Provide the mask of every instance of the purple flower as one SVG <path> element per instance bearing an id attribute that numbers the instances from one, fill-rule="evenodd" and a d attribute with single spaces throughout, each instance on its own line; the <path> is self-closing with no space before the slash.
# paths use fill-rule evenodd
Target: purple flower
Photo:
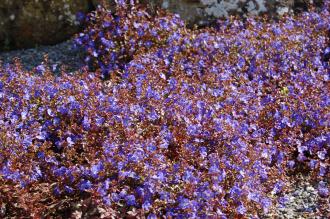
<path id="1" fill-rule="evenodd" d="M 96 164 L 92 165 L 91 169 L 91 173 L 95 176 L 97 176 L 99 172 L 103 170 L 104 168 L 104 166 L 102 162 L 101 161 Z"/>
<path id="2" fill-rule="evenodd" d="M 329 186 L 327 186 L 326 182 L 322 181 L 320 181 L 318 187 L 318 192 L 321 197 L 328 197 L 329 195 Z"/>
<path id="3" fill-rule="evenodd" d="M 151 144 L 147 146 L 147 150 L 150 152 L 152 152 L 156 150 L 157 148 L 155 145 Z"/>
<path id="4" fill-rule="evenodd" d="M 148 211 L 149 211 L 149 210 L 152 206 L 149 201 L 147 201 L 143 203 L 142 206 L 143 210 Z"/>
<path id="5" fill-rule="evenodd" d="M 26 148 L 32 145 L 32 142 L 33 140 L 31 136 L 26 136 L 23 141 L 24 142 L 22 142 L 24 147 Z"/>
<path id="6" fill-rule="evenodd" d="M 127 195 L 125 198 L 125 200 L 128 206 L 135 206 L 136 204 L 136 200 L 134 195 Z"/>
<path id="7" fill-rule="evenodd" d="M 103 28 L 107 28 L 111 26 L 111 22 L 107 21 L 104 21 L 102 24 Z"/>
<path id="8" fill-rule="evenodd" d="M 287 163 L 289 164 L 287 164 L 290 169 L 292 169 L 295 165 L 295 161 L 292 160 Z"/>
<path id="9" fill-rule="evenodd" d="M 317 154 L 319 158 L 319 159 L 324 160 L 326 156 L 327 152 L 324 150 L 322 151 L 318 151 Z"/>
<path id="10" fill-rule="evenodd" d="M 325 56 L 328 55 L 330 55 L 330 47 L 327 47 L 324 51 Z"/>
<path id="11" fill-rule="evenodd" d="M 92 183 L 88 180 L 83 180 L 80 182 L 79 189 L 82 191 L 87 190 L 91 188 L 92 188 Z"/>
<path id="12" fill-rule="evenodd" d="M 148 215 L 147 219 L 157 219 L 157 216 L 154 214 L 152 213 Z"/>
<path id="13" fill-rule="evenodd" d="M 326 164 L 322 163 L 320 163 L 319 176 L 325 176 L 326 175 L 328 170 L 327 171 L 328 168 Z"/>
<path id="14" fill-rule="evenodd" d="M 68 144 L 69 147 L 72 147 L 74 144 L 74 142 L 71 137 L 67 137 L 66 140 Z"/>
<path id="15" fill-rule="evenodd" d="M 109 196 L 104 196 L 103 199 L 103 203 L 108 206 L 111 206 L 111 200 Z"/>
<path id="16" fill-rule="evenodd" d="M 82 124 L 85 130 L 89 130 L 91 127 L 90 120 L 88 116 L 84 116 L 83 119 L 83 120 Z"/>
<path id="17" fill-rule="evenodd" d="M 271 200 L 267 198 L 263 198 L 261 201 L 261 205 L 263 209 L 264 212 L 267 213 L 269 209 L 272 204 Z"/>
<path id="18" fill-rule="evenodd" d="M 101 38 L 101 41 L 104 46 L 107 46 L 105 47 L 111 49 L 115 47 L 115 44 L 110 40 L 104 39 L 106 38 Z"/>
<path id="19" fill-rule="evenodd" d="M 61 192 L 58 186 L 55 186 L 54 190 L 53 188 L 53 193 L 57 196 L 58 196 L 62 193 Z"/>
<path id="20" fill-rule="evenodd" d="M 48 108 L 47 110 L 47 114 L 52 117 L 56 116 L 55 115 L 52 110 Z"/>
<path id="21" fill-rule="evenodd" d="M 41 74 L 43 74 L 46 70 L 45 66 L 42 64 L 40 66 L 39 64 L 36 68 L 37 72 Z"/>
<path id="22" fill-rule="evenodd" d="M 282 181 L 278 181 L 274 186 L 272 193 L 275 194 L 279 194 L 277 193 L 281 192 L 282 188 L 283 188 L 284 184 Z"/>
<path id="23" fill-rule="evenodd" d="M 119 6 L 125 6 L 126 3 L 125 0 L 115 0 L 116 4 Z"/>
<path id="24" fill-rule="evenodd" d="M 317 164 L 318 164 L 318 161 L 313 159 L 311 161 L 310 159 L 309 165 L 311 169 L 315 169 Z"/>
<path id="25" fill-rule="evenodd" d="M 44 159 L 45 157 L 45 156 L 44 152 L 39 152 L 38 151 L 37 156 L 39 159 Z"/>
<path id="26" fill-rule="evenodd" d="M 249 200 L 252 200 L 256 202 L 259 202 L 260 196 L 259 194 L 253 192 L 249 192 L 248 197 Z"/>
<path id="27" fill-rule="evenodd" d="M 246 209 L 243 204 L 239 205 L 237 208 L 237 212 L 242 215 L 244 215 L 246 213 Z"/>
<path id="28" fill-rule="evenodd" d="M 179 205 L 180 208 L 183 209 L 188 209 L 190 206 L 190 200 L 186 198 L 182 197 L 179 197 L 178 201 Z"/>
<path id="29" fill-rule="evenodd" d="M 62 167 L 59 168 L 54 170 L 54 174 L 57 176 L 64 176 L 67 172 L 67 168 L 62 166 Z"/>
<path id="30" fill-rule="evenodd" d="M 282 196 L 284 197 L 280 197 L 278 200 L 279 203 L 281 208 L 285 207 L 286 204 L 289 200 L 288 196 Z"/>
<path id="31" fill-rule="evenodd" d="M 73 193 L 74 190 L 72 190 L 74 189 L 69 186 L 64 186 L 64 190 L 68 193 L 70 194 Z"/>
<path id="32" fill-rule="evenodd" d="M 103 117 L 97 117 L 96 120 L 96 125 L 101 126 L 104 124 L 105 120 Z"/>

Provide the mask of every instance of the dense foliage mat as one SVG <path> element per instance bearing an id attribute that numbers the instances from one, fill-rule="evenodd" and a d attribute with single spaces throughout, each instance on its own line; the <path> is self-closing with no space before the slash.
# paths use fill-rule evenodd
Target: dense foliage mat
<path id="1" fill-rule="evenodd" d="M 197 30 L 187 29 L 178 16 L 161 12 L 151 17 L 144 8 L 121 1 L 113 13 L 103 8 L 99 8 L 87 18 L 87 27 L 76 39 L 77 44 L 86 50 L 86 61 L 89 67 L 72 74 L 57 76 L 45 65 L 39 66 L 33 71 L 25 71 L 18 62 L 14 65 L 3 65 L 0 69 L 0 188 L 1 216 L 35 217 L 42 216 L 54 216 L 71 217 L 77 214 L 100 217 L 111 216 L 179 217 L 234 216 L 259 217 L 261 213 L 267 213 L 276 202 L 285 204 L 283 193 L 290 180 L 290 174 L 301 171 L 309 173 L 318 184 L 320 196 L 329 197 L 329 153 L 330 137 L 329 126 L 330 116 L 329 55 L 330 14 L 328 4 L 320 13 L 310 12 L 294 17 L 285 17 L 277 22 L 248 19 L 244 22 L 236 19 L 219 22 L 216 27 Z"/>

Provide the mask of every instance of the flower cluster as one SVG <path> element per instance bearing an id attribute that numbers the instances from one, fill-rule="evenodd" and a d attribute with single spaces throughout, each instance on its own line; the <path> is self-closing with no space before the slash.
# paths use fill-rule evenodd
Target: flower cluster
<path id="1" fill-rule="evenodd" d="M 176 15 L 170 14 L 164 11 L 159 11 L 158 15 L 152 16 L 144 8 L 139 5 L 135 5 L 133 1 L 129 4 L 124 1 L 120 1 L 116 5 L 116 10 L 113 12 L 100 6 L 86 18 L 87 27 L 75 40 L 75 45 L 83 47 L 87 53 L 85 60 L 88 65 L 93 68 L 97 68 L 101 70 L 105 78 L 109 77 L 111 73 L 121 74 L 118 72 L 123 69 L 125 64 L 133 59 L 134 55 L 143 53 L 153 47 L 161 47 L 167 42 L 170 34 L 177 31 L 184 26 L 184 22 Z"/>
<path id="2" fill-rule="evenodd" d="M 137 6 L 120 1 L 115 14 L 100 9 L 89 17 L 90 26 L 76 39 L 87 51 L 87 60 L 93 63 L 90 70 L 84 69 L 77 73 L 55 76 L 47 66 L 38 66 L 34 72 L 23 71 L 19 63 L 13 66 L 3 65 L 0 69 L 0 202 L 5 204 L 7 212 L 17 212 L 21 215 L 47 215 L 54 214 L 49 206 L 57 206 L 65 200 L 72 212 L 78 205 L 87 208 L 93 206 L 104 215 L 121 217 L 125 216 L 197 218 L 202 217 L 257 217 L 263 212 L 268 212 L 285 190 L 291 171 L 309 171 L 318 182 L 320 196 L 329 197 L 329 154 L 330 136 L 329 127 L 330 105 L 329 66 L 330 50 L 329 46 L 330 16 L 328 8 L 319 13 L 310 12 L 294 17 L 287 17 L 277 22 L 267 22 L 253 19 L 220 21 L 216 27 L 196 30 L 189 30 L 176 15 L 156 15 L 152 17 Z M 104 81 L 105 76 L 111 79 Z"/>
<path id="3" fill-rule="evenodd" d="M 120 82 L 106 84 L 93 73 L 84 72 L 79 75 L 64 75 L 56 78 L 46 67 L 41 75 L 25 72 L 18 66 L 6 66 L 1 69 L 1 100 L 1 178 L 5 181 L 4 185 L 20 185 L 20 192 L 35 190 L 41 186 L 49 186 L 48 191 L 51 200 L 59 200 L 67 196 L 78 198 L 87 191 L 103 208 L 115 210 L 119 216 L 135 209 L 139 215 L 195 216 L 221 216 L 236 214 L 256 213 L 259 209 L 268 210 L 272 202 L 271 196 L 266 195 L 273 190 L 276 194 L 282 189 L 285 176 L 278 170 L 283 166 L 282 160 L 270 155 L 278 156 L 279 152 L 273 145 L 266 145 L 258 135 L 258 128 L 249 117 L 242 119 L 242 108 L 231 106 L 231 102 L 240 101 L 233 96 L 223 97 L 221 89 L 210 88 L 211 84 L 200 86 L 197 80 L 187 77 L 172 77 L 167 80 L 161 74 L 145 74 L 139 73 L 141 69 L 132 64 L 129 75 Z M 41 207 L 40 193 L 30 205 Z M 273 167 L 269 166 L 272 162 L 276 163 Z"/>
<path id="4" fill-rule="evenodd" d="M 206 87 L 210 82 L 212 87 L 218 87 L 219 96 L 224 94 L 224 87 L 228 86 L 237 87 L 243 89 L 244 84 L 250 92 L 255 92 L 252 98 L 263 98 L 261 106 L 255 106 L 254 112 L 266 123 L 262 128 L 266 130 L 274 141 L 270 143 L 282 148 L 291 159 L 288 165 L 288 169 L 312 169 L 316 177 L 325 178 L 328 172 L 327 157 L 329 153 L 329 122 L 329 73 L 330 45 L 329 4 L 325 4 L 322 13 L 306 12 L 294 17 L 284 17 L 279 22 L 250 19 L 243 21 L 235 19 L 224 21 L 219 21 L 216 27 L 197 30 L 191 30 L 185 27 L 177 17 L 173 18 L 156 17 L 147 22 L 142 19 L 137 19 L 129 13 L 139 15 L 144 14 L 146 19 L 151 17 L 146 11 L 135 6 L 133 1 L 121 1 L 115 14 L 121 14 L 121 23 L 101 30 L 100 25 L 107 20 L 113 20 L 111 13 L 102 9 L 90 16 L 94 23 L 89 23 L 84 34 L 77 38 L 89 54 L 93 51 L 97 54 L 104 54 L 94 60 L 94 67 L 101 70 L 103 74 L 117 76 L 119 72 L 110 69 L 104 70 L 104 65 L 99 63 L 120 63 L 120 80 L 133 74 L 135 78 L 138 72 L 145 72 L 151 75 L 159 75 L 164 80 L 171 80 L 178 77 L 187 77 L 197 79 L 196 83 Z M 117 46 L 115 51 L 122 51 L 122 57 L 132 57 L 128 59 L 115 60 L 105 52 L 102 43 L 95 43 L 86 34 L 93 35 L 92 39 L 100 39 L 95 35 L 103 35 L 103 32 L 109 33 L 109 37 L 116 40 L 116 45 L 125 45 L 132 49 L 136 44 L 141 46 L 133 54 Z M 132 26 L 126 33 L 131 37 L 118 38 L 112 33 L 114 29 L 123 27 L 123 22 Z M 232 77 L 236 80 L 233 85 L 221 84 Z M 149 32 L 142 35 L 138 33 L 147 31 L 142 24 L 147 24 Z M 164 33 L 164 27 L 159 21 L 168 20 Z M 151 47 L 146 46 L 146 42 L 154 42 Z M 235 95 L 231 88 L 226 92 Z M 151 34 L 151 30 L 163 34 Z M 81 36 L 85 37 L 83 43 Z"/>

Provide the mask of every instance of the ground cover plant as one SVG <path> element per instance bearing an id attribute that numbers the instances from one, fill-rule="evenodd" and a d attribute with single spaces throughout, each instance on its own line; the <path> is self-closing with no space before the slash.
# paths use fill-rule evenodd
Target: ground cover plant
<path id="1" fill-rule="evenodd" d="M 76 39 L 77 44 L 86 50 L 86 61 L 89 67 L 72 74 L 63 73 L 57 77 L 47 65 L 38 66 L 34 71 L 25 71 L 18 62 L 14 65 L 2 65 L 0 69 L 0 191 L 1 211 L 2 215 L 34 217 L 47 216 L 77 217 L 80 213 L 87 217 L 111 217 L 136 216 L 152 218 L 161 217 L 223 217 L 245 217 L 258 218 L 263 213 L 267 213 L 277 203 L 285 204 L 284 192 L 290 183 L 290 174 L 307 171 L 317 183 L 321 197 L 329 198 L 329 152 L 330 139 L 329 124 L 330 118 L 329 75 L 330 38 L 329 4 L 320 12 L 307 12 L 295 17 L 285 17 L 277 22 L 249 19 L 243 22 L 237 19 L 221 21 L 214 27 L 194 30 L 186 28 L 178 16 L 162 12 L 152 16 L 144 9 L 131 2 L 119 1 L 116 12 L 111 12 L 101 7 L 87 18 L 87 27 Z"/>

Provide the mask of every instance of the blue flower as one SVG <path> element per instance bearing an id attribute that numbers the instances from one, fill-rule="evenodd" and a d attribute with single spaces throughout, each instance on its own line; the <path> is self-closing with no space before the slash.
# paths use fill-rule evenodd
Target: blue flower
<path id="1" fill-rule="evenodd" d="M 59 168 L 54 170 L 54 174 L 57 176 L 64 176 L 67 172 L 67 168 L 63 166 Z"/>
<path id="2" fill-rule="evenodd" d="M 90 129 L 91 127 L 90 121 L 88 116 L 84 116 L 83 118 L 83 122 L 82 123 L 83 127 L 86 131 Z"/>
<path id="3" fill-rule="evenodd" d="M 56 116 L 55 115 L 51 109 L 49 107 L 47 110 L 47 114 L 52 117 Z"/>
<path id="4" fill-rule="evenodd" d="M 240 187 L 236 186 L 233 186 L 230 191 L 230 193 L 231 197 L 236 198 L 234 197 L 238 197 L 242 195 L 242 191 Z"/>
<path id="5" fill-rule="evenodd" d="M 157 219 L 157 216 L 154 214 L 152 213 L 148 215 L 147 219 Z"/>
<path id="6" fill-rule="evenodd" d="M 147 201 L 143 203 L 142 206 L 143 210 L 148 211 L 152 206 L 149 201 Z"/>
<path id="7" fill-rule="evenodd" d="M 329 189 L 326 183 L 327 182 L 321 181 L 320 180 L 318 187 L 318 192 L 321 197 L 328 197 L 329 195 Z"/>
<path id="8" fill-rule="evenodd" d="M 63 115 L 68 113 L 69 111 L 64 105 L 60 105 L 59 107 L 58 105 L 57 111 Z"/>
<path id="9" fill-rule="evenodd" d="M 241 57 L 240 57 L 238 61 L 238 64 L 237 64 L 239 68 L 243 68 L 245 64 L 245 59 Z"/>
<path id="10" fill-rule="evenodd" d="M 115 43 L 114 45 L 113 41 L 108 40 L 102 37 L 101 40 L 102 44 L 105 46 L 107 46 L 105 47 L 111 49 L 115 47 Z"/>
<path id="11" fill-rule="evenodd" d="M 26 148 L 30 146 L 31 144 L 32 146 L 32 140 L 33 140 L 31 136 L 26 136 L 23 141 L 22 143 L 23 143 L 24 148 Z"/>
<path id="12" fill-rule="evenodd" d="M 57 196 L 58 196 L 62 193 L 61 192 L 58 186 L 55 186 L 54 190 L 53 188 L 53 193 Z"/>
<path id="13" fill-rule="evenodd" d="M 92 188 L 92 183 L 88 180 L 83 180 L 80 182 L 79 189 L 82 191 L 87 190 L 91 188 Z"/>
<path id="14" fill-rule="evenodd" d="M 104 124 L 105 120 L 103 117 L 97 117 L 96 120 L 96 125 L 98 126 L 102 126 Z"/>
<path id="15" fill-rule="evenodd" d="M 289 199 L 287 195 L 286 196 L 280 197 L 278 201 L 279 203 L 281 208 L 285 207 L 286 203 L 290 200 Z"/>
<path id="16" fill-rule="evenodd" d="M 38 151 L 37 156 L 39 159 L 44 159 L 45 157 L 45 156 L 44 152 L 39 152 Z"/>
<path id="17" fill-rule="evenodd" d="M 64 190 L 68 193 L 70 194 L 73 193 L 73 188 L 72 188 L 69 186 L 64 186 Z"/>
<path id="18" fill-rule="evenodd" d="M 330 47 L 328 47 L 324 50 L 324 54 L 325 56 L 330 55 Z"/>
<path id="19" fill-rule="evenodd" d="M 246 213 L 246 209 L 243 204 L 239 205 L 237 208 L 237 212 L 242 215 L 244 215 Z"/>
<path id="20" fill-rule="evenodd" d="M 198 126 L 196 125 L 189 125 L 187 128 L 187 134 L 192 135 L 197 135 L 199 132 Z"/>
<path id="21" fill-rule="evenodd" d="M 265 198 L 261 199 L 261 205 L 263 209 L 264 212 L 267 213 L 269 209 L 272 204 L 271 200 L 268 198 Z"/>
<path id="22" fill-rule="evenodd" d="M 319 159 L 324 160 L 326 157 L 327 152 L 324 150 L 322 151 L 318 151 L 317 154 L 319 158 Z"/>
<path id="23" fill-rule="evenodd" d="M 157 120 L 159 117 L 155 110 L 152 110 L 148 116 L 149 119 L 153 121 Z"/>
<path id="24" fill-rule="evenodd" d="M 132 206 L 136 205 L 136 200 L 134 195 L 129 195 L 125 197 L 125 200 L 128 206 Z"/>
<path id="25" fill-rule="evenodd" d="M 36 68 L 37 72 L 41 74 L 43 74 L 46 70 L 45 66 L 42 64 L 40 66 L 39 64 Z"/>
<path id="26" fill-rule="evenodd" d="M 95 176 L 97 176 L 99 172 L 103 170 L 104 168 L 104 166 L 102 162 L 101 161 L 96 164 L 92 165 L 91 170 L 92 174 Z"/>
<path id="27" fill-rule="evenodd" d="M 277 193 L 281 192 L 282 188 L 283 188 L 284 184 L 282 181 L 278 181 L 274 186 L 272 193 L 275 194 L 279 194 Z"/>
<path id="28" fill-rule="evenodd" d="M 253 192 L 249 192 L 248 195 L 248 199 L 256 202 L 259 202 L 260 196 L 258 193 Z"/>
<path id="29" fill-rule="evenodd" d="M 112 24 L 112 23 L 108 21 L 104 21 L 102 24 L 103 28 L 107 28 L 111 26 Z"/>
<path id="30" fill-rule="evenodd" d="M 315 169 L 318 162 L 317 160 L 311 159 L 309 163 L 309 166 L 311 169 Z"/>
<path id="31" fill-rule="evenodd" d="M 152 152 L 156 150 L 157 148 L 155 145 L 151 144 L 150 143 L 147 147 L 147 150 L 150 152 Z"/>
<path id="32" fill-rule="evenodd" d="M 183 175 L 183 180 L 187 182 L 193 181 L 194 177 L 193 172 L 189 170 L 186 170 Z"/>
<path id="33" fill-rule="evenodd" d="M 328 167 L 325 165 L 327 164 L 321 163 L 320 162 L 319 176 L 325 176 L 327 174 L 328 170 L 327 171 Z"/>
<path id="34" fill-rule="evenodd" d="M 188 209 L 190 206 L 190 200 L 181 196 L 178 198 L 179 207 L 178 205 L 178 207 L 182 209 Z"/>
<path id="35" fill-rule="evenodd" d="M 288 162 L 287 166 L 291 169 L 295 166 L 295 161 L 292 160 Z"/>
<path id="36" fill-rule="evenodd" d="M 109 196 L 103 196 L 102 200 L 103 198 L 103 203 L 108 206 L 111 206 L 111 200 Z"/>

